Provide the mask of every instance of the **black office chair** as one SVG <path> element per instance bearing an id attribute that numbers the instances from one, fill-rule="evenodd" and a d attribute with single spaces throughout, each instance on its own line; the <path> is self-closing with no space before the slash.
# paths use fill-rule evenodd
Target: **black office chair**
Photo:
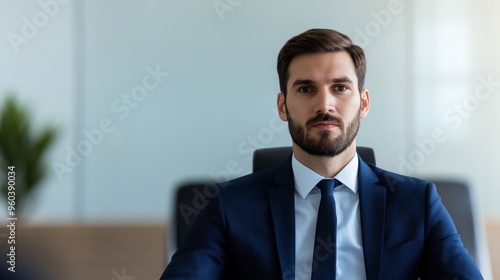
<path id="1" fill-rule="evenodd" d="M 196 181 L 191 181 L 181 184 L 178 189 L 176 194 L 175 215 L 175 225 L 173 234 L 175 235 L 173 244 L 177 249 L 181 244 L 193 220 L 204 207 L 208 197 L 212 196 L 211 188 L 215 182 L 208 180 L 207 181 L 200 180 Z"/>
<path id="2" fill-rule="evenodd" d="M 426 180 L 434 183 L 444 205 L 450 214 L 461 237 L 463 243 L 479 267 L 485 279 L 489 279 L 491 275 L 491 266 L 489 254 L 486 242 L 486 237 L 481 218 L 475 211 L 476 207 L 472 190 L 468 184 L 458 180 L 449 180 L 437 178 L 427 178 Z"/>
<path id="3" fill-rule="evenodd" d="M 465 246 L 477 262 L 477 251 L 476 246 L 474 246 L 476 238 L 475 228 L 473 215 L 471 210 L 472 208 L 472 202 L 469 187 L 464 183 L 457 181 L 448 181 L 440 179 L 428 179 L 434 183 L 435 183 L 438 192 L 442 199 L 443 203 L 452 217 L 463 242 Z"/>

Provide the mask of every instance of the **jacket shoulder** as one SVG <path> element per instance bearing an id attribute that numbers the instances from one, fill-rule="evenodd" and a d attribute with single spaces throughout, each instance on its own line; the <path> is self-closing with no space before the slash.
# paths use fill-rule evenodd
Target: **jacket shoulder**
<path id="1" fill-rule="evenodd" d="M 260 190 L 264 190 L 269 187 L 274 185 L 277 168 L 270 169 L 248 174 L 228 181 L 216 183 L 220 191 L 227 194 L 247 192 L 247 191 L 254 192 Z"/>
<path id="2" fill-rule="evenodd" d="M 411 188 L 424 189 L 429 186 L 434 184 L 433 183 L 422 179 L 410 176 L 400 174 L 380 168 L 371 164 L 366 164 L 371 171 L 373 171 L 378 180 L 378 184 L 386 187 L 393 191 L 400 188 L 411 189 Z"/>

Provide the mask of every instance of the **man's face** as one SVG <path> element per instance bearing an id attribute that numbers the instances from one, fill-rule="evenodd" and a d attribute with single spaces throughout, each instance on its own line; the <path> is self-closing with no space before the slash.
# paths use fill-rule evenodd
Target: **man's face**
<path id="1" fill-rule="evenodd" d="M 278 109 L 281 119 L 288 122 L 289 128 L 293 142 L 304 151 L 312 155 L 333 157 L 341 153 L 353 143 L 359 127 L 360 119 L 367 115 L 369 108 L 369 94 L 367 90 L 362 90 L 361 95 L 358 89 L 358 82 L 353 61 L 347 52 L 337 52 L 306 54 L 295 57 L 291 62 L 288 69 L 289 77 L 287 84 L 287 92 L 286 99 L 283 93 L 278 93 Z"/>

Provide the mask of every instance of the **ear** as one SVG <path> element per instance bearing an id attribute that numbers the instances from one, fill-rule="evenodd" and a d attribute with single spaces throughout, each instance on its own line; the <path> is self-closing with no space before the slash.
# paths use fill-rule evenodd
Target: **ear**
<path id="1" fill-rule="evenodd" d="M 285 94 L 281 92 L 279 92 L 277 96 L 277 108 L 279 115 L 280 119 L 286 122 L 287 121 L 286 106 L 286 102 L 285 104 L 286 99 Z"/>
<path id="2" fill-rule="evenodd" d="M 367 116 L 369 111 L 370 105 L 370 97 L 369 92 L 367 89 L 363 89 L 360 95 L 361 95 L 361 108 L 360 117 L 363 118 Z"/>

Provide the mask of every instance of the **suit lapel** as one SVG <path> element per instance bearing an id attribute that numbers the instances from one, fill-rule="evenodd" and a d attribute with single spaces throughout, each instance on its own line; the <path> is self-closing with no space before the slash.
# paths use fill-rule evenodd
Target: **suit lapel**
<path id="1" fill-rule="evenodd" d="M 268 189 L 268 195 L 275 235 L 279 260 L 284 279 L 294 279 L 295 275 L 295 222 L 294 199 L 294 182 L 291 164 L 291 157 L 281 166 L 277 170 L 275 180 L 275 186 Z"/>
<path id="2" fill-rule="evenodd" d="M 381 259 L 384 240 L 385 216 L 386 188 L 377 184 L 379 180 L 376 175 L 365 162 L 360 159 L 359 161 L 358 180 L 362 237 L 365 263 L 366 275 L 369 280 L 380 279 L 381 269 Z"/>

